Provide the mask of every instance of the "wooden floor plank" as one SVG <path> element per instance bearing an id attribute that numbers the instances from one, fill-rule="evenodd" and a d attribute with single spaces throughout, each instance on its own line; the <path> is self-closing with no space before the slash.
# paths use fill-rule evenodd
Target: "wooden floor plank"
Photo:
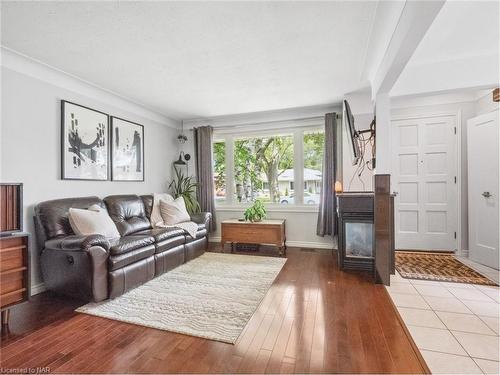
<path id="1" fill-rule="evenodd" d="M 122 373 L 355 373 L 424 373 L 425 369 L 382 286 L 373 284 L 370 276 L 362 273 L 342 272 L 338 270 L 336 259 L 330 251 L 289 249 L 287 262 L 234 345 L 125 323 L 73 312 L 82 303 L 47 293 L 35 296 L 30 303 L 12 308 L 10 327 L 2 329 L 0 348 L 0 367 L 5 369 L 48 366 L 51 372 Z"/>

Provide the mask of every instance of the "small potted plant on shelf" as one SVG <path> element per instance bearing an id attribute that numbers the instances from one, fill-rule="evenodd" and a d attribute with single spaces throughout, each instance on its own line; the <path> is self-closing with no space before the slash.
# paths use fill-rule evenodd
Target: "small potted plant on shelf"
<path id="1" fill-rule="evenodd" d="M 245 210 L 244 215 L 245 220 L 248 221 L 255 222 L 259 222 L 263 220 L 266 216 L 266 210 L 264 205 L 261 200 L 257 199 L 251 207 Z"/>

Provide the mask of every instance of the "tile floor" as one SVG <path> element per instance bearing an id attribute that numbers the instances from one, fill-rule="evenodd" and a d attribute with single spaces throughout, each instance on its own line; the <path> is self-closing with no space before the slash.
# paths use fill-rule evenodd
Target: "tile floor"
<path id="1" fill-rule="evenodd" d="M 500 354 L 499 332 L 500 310 L 500 288 L 496 287 L 432 281 L 404 279 L 397 273 L 391 279 L 391 287 L 386 287 L 388 291 L 432 373 L 437 374 L 500 374 Z"/>

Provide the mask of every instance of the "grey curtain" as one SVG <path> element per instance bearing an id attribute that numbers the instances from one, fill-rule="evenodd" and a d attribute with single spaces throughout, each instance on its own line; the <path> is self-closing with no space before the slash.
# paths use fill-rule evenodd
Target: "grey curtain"
<path id="1" fill-rule="evenodd" d="M 213 233 L 216 229 L 216 222 L 215 201 L 213 175 L 212 152 L 213 127 L 209 126 L 194 128 L 195 155 L 196 169 L 198 187 L 197 190 L 197 197 L 202 212 L 209 212 L 212 214 L 212 218 L 209 230 Z"/>
<path id="2" fill-rule="evenodd" d="M 337 118 L 336 113 L 329 113 L 325 115 L 325 137 L 322 180 L 322 186 L 317 225 L 317 235 L 321 236 L 330 235 L 334 236 L 337 232 L 336 199 L 334 187 L 336 172 L 336 159 L 337 151 L 336 147 L 337 129 Z"/>

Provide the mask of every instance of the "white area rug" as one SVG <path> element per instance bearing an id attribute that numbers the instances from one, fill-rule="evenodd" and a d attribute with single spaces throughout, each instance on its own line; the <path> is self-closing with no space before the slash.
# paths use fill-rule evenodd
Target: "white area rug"
<path id="1" fill-rule="evenodd" d="M 287 259 L 267 257 L 214 253 L 207 253 L 136 288 L 129 292 L 115 299 L 97 303 L 90 303 L 77 309 L 76 311 L 102 317 L 164 330 L 230 343 L 235 343 L 241 333 L 285 263 Z"/>

